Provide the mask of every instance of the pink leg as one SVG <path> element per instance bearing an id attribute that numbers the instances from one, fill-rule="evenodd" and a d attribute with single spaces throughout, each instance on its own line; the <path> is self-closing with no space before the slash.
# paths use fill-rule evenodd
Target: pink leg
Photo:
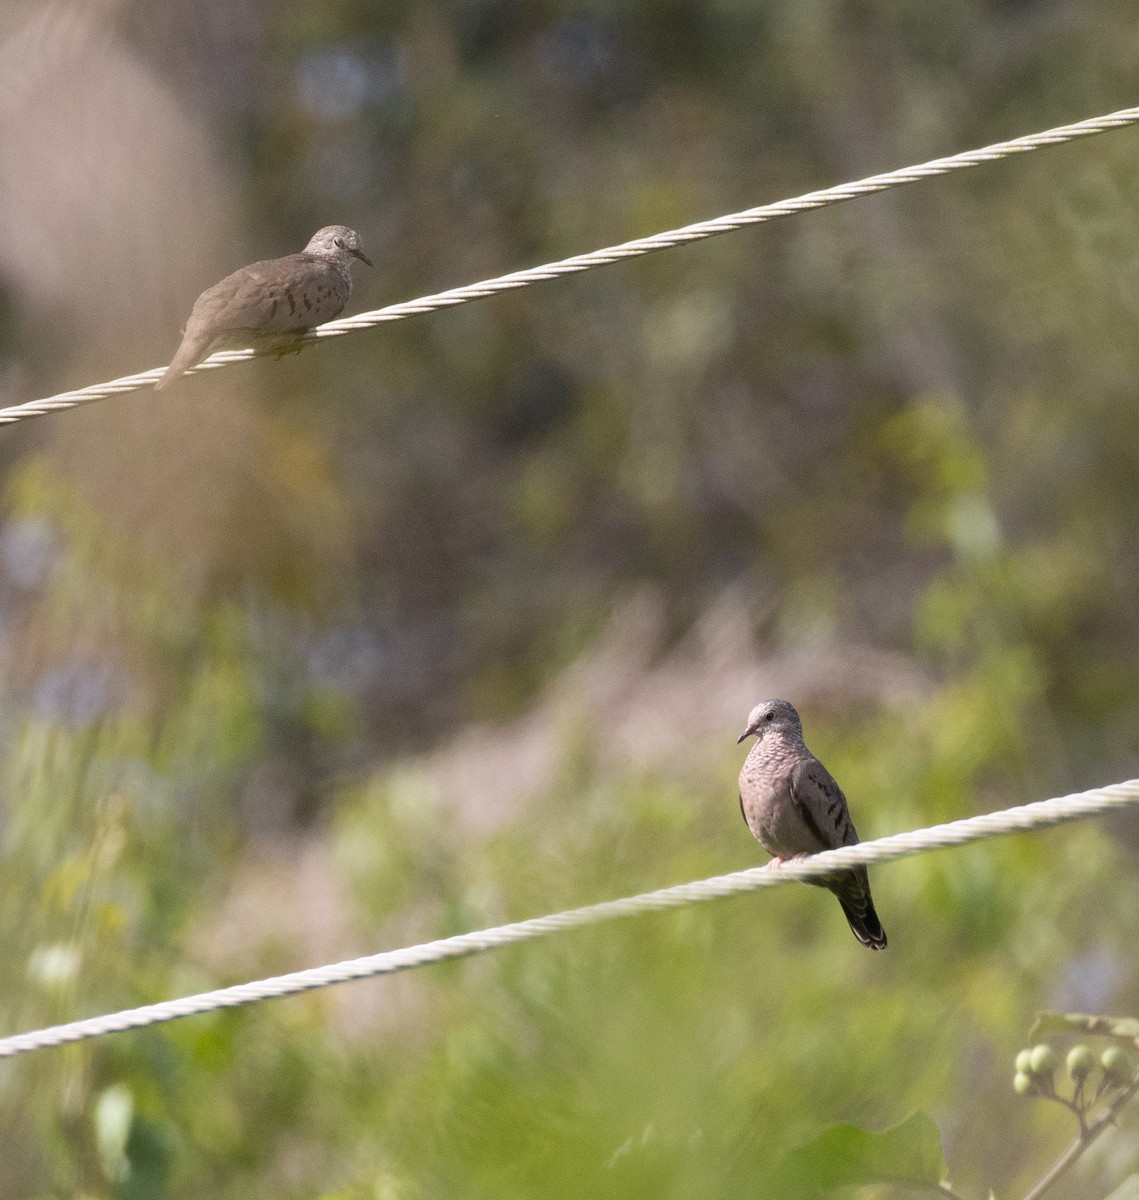
<path id="1" fill-rule="evenodd" d="M 789 858 L 785 858 L 777 855 L 772 857 L 770 861 L 766 864 L 766 869 L 776 869 L 787 862 L 796 862 L 805 860 L 812 856 L 807 853 L 800 853 Z"/>

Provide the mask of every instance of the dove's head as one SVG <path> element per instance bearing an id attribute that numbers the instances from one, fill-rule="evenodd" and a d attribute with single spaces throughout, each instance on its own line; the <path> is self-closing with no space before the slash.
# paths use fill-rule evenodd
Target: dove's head
<path id="1" fill-rule="evenodd" d="M 341 225 L 333 225 L 321 229 L 314 234 L 305 248 L 306 253 L 325 258 L 347 262 L 348 257 L 355 257 L 369 266 L 374 265 L 364 252 L 359 235 L 353 230 Z"/>
<path id="2" fill-rule="evenodd" d="M 782 699 L 765 700 L 757 705 L 749 715 L 746 728 L 738 740 L 739 744 L 751 736 L 755 736 L 761 741 L 769 732 L 802 739 L 802 727 L 800 717 L 793 705 Z"/>

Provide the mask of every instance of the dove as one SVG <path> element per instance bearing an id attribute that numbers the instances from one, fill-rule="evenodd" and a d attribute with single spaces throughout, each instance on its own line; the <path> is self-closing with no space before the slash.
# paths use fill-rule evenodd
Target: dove
<path id="1" fill-rule="evenodd" d="M 315 232 L 302 252 L 245 265 L 202 293 L 194 304 L 180 346 L 155 389 L 163 389 L 221 345 L 283 342 L 337 316 L 344 309 L 352 290 L 351 261 L 353 257 L 371 266 L 357 233 L 343 225 L 332 225 Z"/>
<path id="2" fill-rule="evenodd" d="M 773 868 L 788 859 L 801 858 L 826 850 L 857 844 L 859 839 L 848 810 L 844 793 L 824 766 L 811 754 L 804 742 L 800 717 L 794 706 L 784 699 L 763 701 L 752 710 L 738 744 L 753 736 L 757 739 L 743 763 L 739 778 L 740 808 L 751 833 L 772 856 Z M 861 943 L 877 951 L 886 947 L 887 938 L 874 907 L 866 867 L 860 866 L 807 882 L 830 889 L 837 897 L 853 933 Z"/>

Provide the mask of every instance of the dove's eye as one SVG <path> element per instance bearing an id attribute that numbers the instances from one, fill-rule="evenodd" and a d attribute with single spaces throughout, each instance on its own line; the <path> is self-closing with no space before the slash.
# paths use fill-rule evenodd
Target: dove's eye
<path id="1" fill-rule="evenodd" d="M 345 248 L 345 244 L 344 239 L 338 236 L 333 239 L 335 246 L 342 249 Z"/>
<path id="2" fill-rule="evenodd" d="M 770 721 L 774 719 L 774 713 L 770 711 L 765 714 L 765 720 Z"/>

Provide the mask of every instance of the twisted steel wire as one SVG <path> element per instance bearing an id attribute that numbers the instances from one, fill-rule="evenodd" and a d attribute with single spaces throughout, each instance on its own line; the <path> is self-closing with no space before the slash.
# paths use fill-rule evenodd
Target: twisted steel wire
<path id="1" fill-rule="evenodd" d="M 1116 811 L 1139 802 L 1139 778 L 1112 785 L 866 842 L 782 864 L 777 870 L 759 867 L 385 952 L 11 1036 L 0 1039 L 0 1059 L 38 1050 L 214 1011 L 297 994 L 342 983 L 412 969 L 611 920 L 726 897 L 803 880 L 859 865 L 869 865 L 1013 833 L 1033 830 Z"/>
<path id="2" fill-rule="evenodd" d="M 1139 106 L 911 166 L 715 218 L 487 280 L 329 322 L 307 332 L 298 344 L 372 328 L 381 324 L 432 312 L 534 284 L 693 242 L 801 212 L 809 211 L 963 169 L 1139 123 Z M 153 386 L 162 375 L 164 366 L 114 380 L 0 409 L 0 425 L 6 425 Z M 218 351 L 187 373 L 211 370 L 249 360 L 260 353 L 253 349 Z"/>

